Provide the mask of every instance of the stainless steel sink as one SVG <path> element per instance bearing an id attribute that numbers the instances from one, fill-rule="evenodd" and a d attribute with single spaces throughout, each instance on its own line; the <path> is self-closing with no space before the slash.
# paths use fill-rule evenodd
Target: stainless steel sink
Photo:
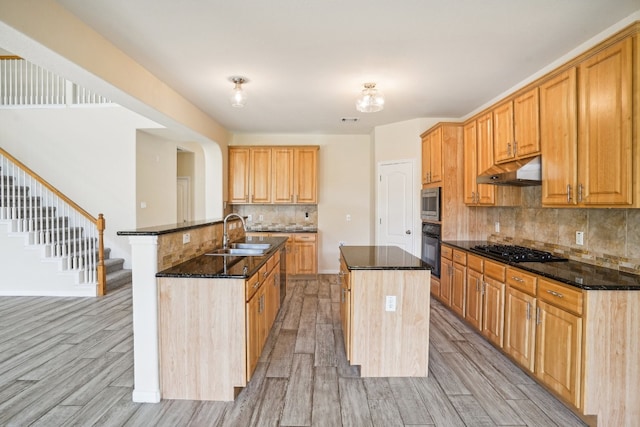
<path id="1" fill-rule="evenodd" d="M 216 256 L 263 256 L 266 252 L 265 250 L 257 249 L 233 248 L 228 248 L 226 249 L 217 249 L 210 253 L 206 253 L 205 255 Z"/>
<path id="2" fill-rule="evenodd" d="M 261 243 L 240 242 L 236 243 L 232 243 L 230 244 L 230 248 L 235 249 L 253 249 L 266 251 L 267 250 L 271 247 L 271 245 L 267 243 Z"/>

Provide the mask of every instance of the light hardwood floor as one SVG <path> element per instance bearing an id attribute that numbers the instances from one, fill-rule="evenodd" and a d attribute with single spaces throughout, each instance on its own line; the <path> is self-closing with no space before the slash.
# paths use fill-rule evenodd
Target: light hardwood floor
<path id="1" fill-rule="evenodd" d="M 437 302 L 432 302 L 429 378 L 360 378 L 357 370 L 346 363 L 339 317 L 339 288 L 336 276 L 291 280 L 289 292 L 272 330 L 253 379 L 233 403 L 164 400 L 156 405 L 131 402 L 133 381 L 131 287 L 127 286 L 100 298 L 0 297 L 0 426 L 21 426 L 106 425 L 111 426 L 404 426 L 430 425 L 443 426 L 583 426 L 582 422 L 566 408 Z"/>

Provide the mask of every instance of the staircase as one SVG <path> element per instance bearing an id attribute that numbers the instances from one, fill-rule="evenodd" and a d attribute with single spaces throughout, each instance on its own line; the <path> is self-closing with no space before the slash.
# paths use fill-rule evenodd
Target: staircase
<path id="1" fill-rule="evenodd" d="M 30 187 L 18 181 L 28 181 L 18 168 L 11 167 L 12 174 L 6 174 L 0 166 L 0 225 L 6 224 L 6 234 L 0 228 L 0 258 L 4 259 L 0 272 L 0 295 L 96 296 L 97 279 L 97 238 L 90 235 L 84 227 L 75 225 L 77 221 L 65 205 L 40 189 L 34 192 Z M 104 263 L 106 274 L 106 293 L 131 282 L 131 270 L 123 269 L 124 259 L 110 258 L 110 248 L 104 248 Z"/>

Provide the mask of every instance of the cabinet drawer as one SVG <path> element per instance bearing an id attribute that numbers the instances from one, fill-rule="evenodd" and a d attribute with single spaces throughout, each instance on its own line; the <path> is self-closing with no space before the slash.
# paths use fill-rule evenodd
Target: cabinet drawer
<path id="1" fill-rule="evenodd" d="M 467 258 L 467 266 L 471 269 L 481 273 L 483 272 L 484 263 L 484 259 L 478 256 L 473 255 L 468 253 Z"/>
<path id="2" fill-rule="evenodd" d="M 453 261 L 458 264 L 465 265 L 467 264 L 467 256 L 466 252 L 457 249 L 453 249 Z"/>
<path id="3" fill-rule="evenodd" d="M 247 279 L 245 283 L 246 299 L 248 302 L 251 298 L 259 288 L 267 273 L 267 268 L 265 263 L 260 269 L 260 270 L 248 279 Z"/>
<path id="4" fill-rule="evenodd" d="M 537 276 L 509 267 L 507 267 L 506 272 L 506 283 L 510 286 L 518 289 L 531 295 L 536 295 Z"/>
<path id="5" fill-rule="evenodd" d="M 486 260 L 484 264 L 484 273 L 486 277 L 490 277 L 502 283 L 505 283 L 506 273 L 506 265 L 502 264 L 491 261 Z"/>
<path id="6" fill-rule="evenodd" d="M 570 287 L 551 280 L 540 278 L 538 285 L 538 298 L 558 307 L 582 316 L 583 310 L 583 294 L 581 290 Z"/>
<path id="7" fill-rule="evenodd" d="M 453 250 L 451 247 L 443 245 L 441 245 L 441 257 L 450 260 L 452 260 L 453 254 Z"/>
<path id="8" fill-rule="evenodd" d="M 294 238 L 294 241 L 299 242 L 315 242 L 318 235 L 311 233 L 308 234 L 296 234 Z"/>

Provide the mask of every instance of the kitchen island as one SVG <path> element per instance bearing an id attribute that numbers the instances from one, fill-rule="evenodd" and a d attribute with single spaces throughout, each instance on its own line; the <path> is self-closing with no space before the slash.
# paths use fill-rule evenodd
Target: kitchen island
<path id="1" fill-rule="evenodd" d="M 347 358 L 352 365 L 360 365 L 362 377 L 426 377 L 428 373 L 430 295 L 430 269 L 418 258 L 395 246 L 341 246 L 340 268 L 341 286 L 341 317 Z"/>

